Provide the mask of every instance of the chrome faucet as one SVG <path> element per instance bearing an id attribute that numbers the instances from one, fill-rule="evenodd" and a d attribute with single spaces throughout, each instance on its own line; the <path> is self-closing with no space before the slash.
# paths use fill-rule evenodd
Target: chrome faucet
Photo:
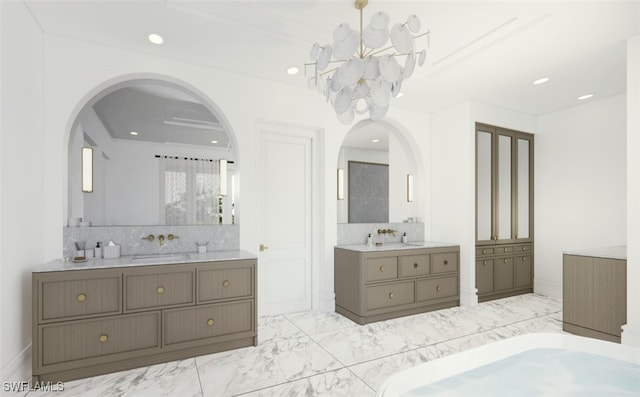
<path id="1" fill-rule="evenodd" d="M 397 230 L 391 229 L 378 229 L 378 234 L 392 234 L 394 238 L 396 236 Z"/>

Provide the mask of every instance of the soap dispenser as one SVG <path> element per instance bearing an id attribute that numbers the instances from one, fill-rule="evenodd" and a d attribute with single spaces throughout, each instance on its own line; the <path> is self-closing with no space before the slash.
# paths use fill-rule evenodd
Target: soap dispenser
<path id="1" fill-rule="evenodd" d="M 373 241 L 372 236 L 369 232 L 367 239 L 367 246 L 372 247 L 373 245 Z"/>
<path id="2" fill-rule="evenodd" d="M 402 238 L 402 243 L 407 243 L 408 240 L 406 232 L 404 232 Z"/>

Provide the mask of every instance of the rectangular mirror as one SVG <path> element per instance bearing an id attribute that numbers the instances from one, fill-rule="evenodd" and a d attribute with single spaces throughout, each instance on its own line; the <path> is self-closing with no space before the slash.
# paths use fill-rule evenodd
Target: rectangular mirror
<path id="1" fill-rule="evenodd" d="M 369 163 L 353 161 L 348 161 L 349 197 L 349 223 L 385 223 L 389 222 L 389 168 L 388 164 Z"/>

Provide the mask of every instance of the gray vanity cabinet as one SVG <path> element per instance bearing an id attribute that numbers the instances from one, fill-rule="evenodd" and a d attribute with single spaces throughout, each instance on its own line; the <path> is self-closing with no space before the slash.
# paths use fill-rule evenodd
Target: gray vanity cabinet
<path id="1" fill-rule="evenodd" d="M 485 301 L 524 293 L 533 292 L 533 179 L 533 135 L 488 125 L 476 123 L 476 285 L 479 301 Z"/>
<path id="2" fill-rule="evenodd" d="M 223 261 L 100 269 L 41 272 L 32 272 L 33 298 L 33 381 L 63 381 L 175 360 L 242 347 L 257 345 L 256 288 L 256 260 L 244 260 Z"/>
<path id="3" fill-rule="evenodd" d="M 357 323 L 362 324 L 459 305 L 459 247 L 451 246 L 440 248 L 429 248 L 363 252 L 336 247 L 334 252 L 335 258 L 335 269 L 336 311 Z"/>

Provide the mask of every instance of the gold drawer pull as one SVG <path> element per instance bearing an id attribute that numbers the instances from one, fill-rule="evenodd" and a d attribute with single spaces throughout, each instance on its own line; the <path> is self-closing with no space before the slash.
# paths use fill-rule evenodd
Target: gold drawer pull
<path id="1" fill-rule="evenodd" d="M 413 267 L 416 268 L 418 268 L 418 263 L 414 263 Z"/>
<path id="2" fill-rule="evenodd" d="M 389 299 L 393 299 L 394 298 L 394 294 L 392 293 L 389 294 Z"/>
<path id="3" fill-rule="evenodd" d="M 482 253 L 485 254 L 490 251 L 488 249 L 484 249 L 483 248 Z"/>
<path id="4" fill-rule="evenodd" d="M 158 286 L 156 290 L 157 294 L 163 294 L 165 291 L 164 287 L 162 286 Z"/>
<path id="5" fill-rule="evenodd" d="M 505 248 L 503 249 L 505 253 L 506 252 L 508 251 L 508 248 Z"/>
<path id="6" fill-rule="evenodd" d="M 444 265 L 448 265 L 448 260 L 444 260 Z"/>
<path id="7" fill-rule="evenodd" d="M 107 342 L 108 338 L 108 335 L 104 334 L 102 334 L 101 336 L 100 334 L 99 340 L 102 344 L 103 343 Z"/>
<path id="8" fill-rule="evenodd" d="M 213 326 L 215 322 L 214 321 L 213 319 L 208 319 L 207 321 L 207 325 L 209 326 Z"/>
<path id="9" fill-rule="evenodd" d="M 487 261 L 483 261 L 483 266 L 486 266 L 487 265 Z"/>
<path id="10" fill-rule="evenodd" d="M 522 257 L 522 261 L 525 262 L 526 261 L 526 257 Z"/>
<path id="11" fill-rule="evenodd" d="M 230 282 L 229 280 L 225 280 L 223 283 L 223 287 L 228 287 L 230 286 Z"/>
<path id="12" fill-rule="evenodd" d="M 440 291 L 441 288 L 438 284 L 436 287 L 436 291 Z"/>
<path id="13" fill-rule="evenodd" d="M 379 270 L 381 271 L 379 272 L 384 272 L 384 268 L 385 270 L 384 266 L 380 266 Z"/>
<path id="14" fill-rule="evenodd" d="M 77 297 L 77 301 L 82 302 L 86 301 L 87 296 L 86 295 L 85 293 L 80 293 Z"/>
<path id="15" fill-rule="evenodd" d="M 506 264 L 507 263 L 507 259 L 506 258 L 502 261 Z"/>
<path id="16" fill-rule="evenodd" d="M 528 247 L 524 246 L 522 248 L 523 251 L 527 250 L 527 248 Z"/>

